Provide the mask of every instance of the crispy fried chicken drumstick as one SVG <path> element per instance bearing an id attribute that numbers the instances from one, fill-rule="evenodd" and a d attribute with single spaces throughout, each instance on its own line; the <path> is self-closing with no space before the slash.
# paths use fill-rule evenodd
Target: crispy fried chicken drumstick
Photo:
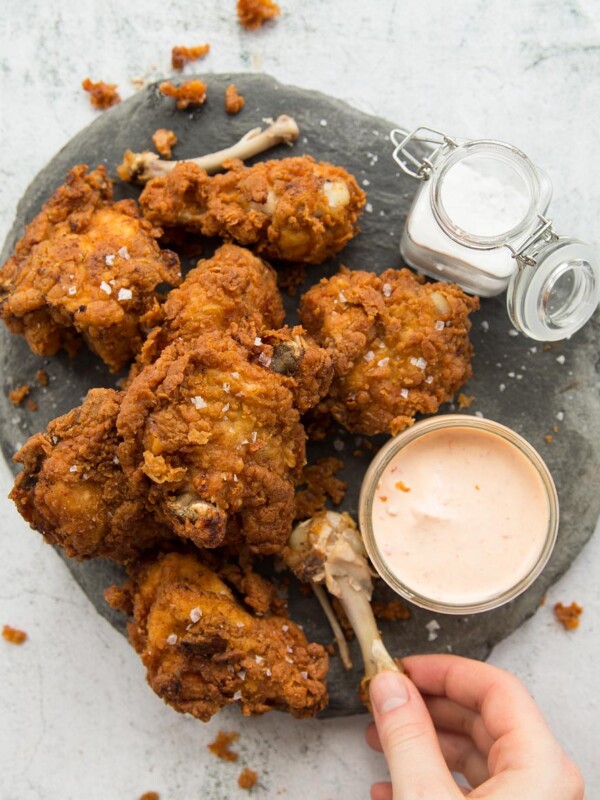
<path id="1" fill-rule="evenodd" d="M 140 217 L 135 200 L 112 201 L 112 183 L 101 165 L 87 174 L 85 166 L 77 166 L 68 173 L 65 184 L 58 189 L 27 228 L 14 253 L 0 271 L 0 313 L 11 332 L 24 335 L 32 351 L 38 355 L 52 355 L 62 348 L 73 354 L 82 340 L 114 371 L 118 371 L 134 357 L 141 347 L 145 333 L 156 321 L 159 308 L 156 287 L 164 282 L 174 285 L 180 282 L 179 260 L 176 254 L 159 248 L 156 240 L 162 235 L 161 229 Z"/>
<path id="2" fill-rule="evenodd" d="M 122 589 L 110 589 L 106 597 L 112 605 L 132 615 L 134 620 L 129 624 L 129 635 L 147 670 L 148 682 L 157 695 L 178 711 L 207 721 L 223 707 L 238 702 L 244 716 L 259 715 L 274 709 L 286 711 L 297 717 L 313 716 L 327 704 L 325 681 L 328 665 L 327 655 L 320 645 L 308 642 L 298 626 L 283 616 L 257 617 L 239 603 L 226 583 L 197 556 L 172 553 L 135 565 L 129 583 Z"/>
<path id="3" fill-rule="evenodd" d="M 314 343 L 287 366 L 277 364 L 273 348 L 257 337 L 244 343 L 214 331 L 192 341 L 178 340 L 165 349 L 154 363 L 145 367 L 134 379 L 125 393 L 117 422 L 118 431 L 123 441 L 117 452 L 126 475 L 137 494 L 144 495 L 155 516 L 181 537 L 191 539 L 197 546 L 211 548 L 244 538 L 254 552 L 273 553 L 279 550 L 290 534 L 294 511 L 294 484 L 300 477 L 305 458 L 305 436 L 296 402 L 316 402 L 326 392 L 331 374 L 330 360 Z M 318 385 L 302 383 L 302 363 L 315 350 L 323 355 L 323 382 Z M 290 331 L 289 347 L 296 344 Z M 295 376 L 292 371 L 295 362 L 298 370 Z"/>
<path id="4" fill-rule="evenodd" d="M 174 228 L 179 227 L 208 236 L 221 236 L 251 247 L 259 254 L 271 258 L 317 264 L 338 252 L 358 231 L 357 221 L 365 203 L 365 196 L 353 176 L 342 168 L 304 156 L 263 162 L 247 167 L 237 160 L 226 163 L 227 172 L 212 176 L 190 162 L 181 162 L 168 175 L 152 179 L 146 185 L 140 199 L 144 215 L 154 224 Z"/>
<path id="5" fill-rule="evenodd" d="M 303 325 L 322 347 L 326 347 L 333 358 L 335 375 L 326 403 L 334 417 L 350 431 L 363 434 L 396 433 L 411 425 L 417 413 L 434 414 L 443 402 L 450 400 L 455 391 L 471 377 L 472 348 L 468 336 L 471 325 L 468 315 L 479 307 L 478 298 L 468 296 L 455 284 L 426 282 L 407 269 L 385 271 L 381 275 L 342 268 L 339 273 L 311 288 L 301 299 L 300 316 Z"/>
<path id="6" fill-rule="evenodd" d="M 92 389 L 81 406 L 51 422 L 46 432 L 32 436 L 14 458 L 25 467 L 17 477 L 11 496 L 22 516 L 52 544 L 62 547 L 68 556 L 80 559 L 103 557 L 126 563 L 137 557 L 143 551 L 173 536 L 169 530 L 158 524 L 146 510 L 144 498 L 134 493 L 126 482 L 117 457 L 118 439 L 116 421 L 122 394 L 110 389 Z"/>

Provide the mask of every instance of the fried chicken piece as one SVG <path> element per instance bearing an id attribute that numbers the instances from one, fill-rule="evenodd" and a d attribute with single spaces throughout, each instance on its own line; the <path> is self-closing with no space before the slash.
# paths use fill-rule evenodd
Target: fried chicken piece
<path id="1" fill-rule="evenodd" d="M 112 203 L 112 184 L 102 166 L 86 174 L 87 166 L 81 165 L 69 171 L 65 184 L 59 187 L 37 216 L 27 227 L 12 256 L 0 270 L 0 314 L 11 332 L 24 335 L 33 352 L 43 356 L 52 355 L 62 348 L 72 354 L 76 351 L 81 337 L 112 371 L 118 371 L 135 356 L 141 346 L 146 330 L 152 326 L 159 310 L 156 287 L 164 281 L 176 286 L 180 281 L 179 259 L 175 253 L 160 249 L 156 241 L 163 232 L 139 216 L 134 200 Z"/>
<path id="2" fill-rule="evenodd" d="M 170 159 L 172 154 L 172 148 L 177 144 L 178 139 L 174 131 L 165 128 L 161 128 L 156 130 L 152 136 L 152 140 L 157 151 L 163 159 Z"/>
<path id="3" fill-rule="evenodd" d="M 90 94 L 90 102 L 92 106 L 100 110 L 105 110 L 122 101 L 117 91 L 117 85 L 106 83 L 101 81 L 95 83 L 88 77 L 83 81 L 81 85 L 84 90 Z"/>
<path id="4" fill-rule="evenodd" d="M 271 0 L 238 0 L 237 5 L 237 12 L 239 21 L 241 25 L 250 31 L 260 28 L 266 21 L 280 15 L 280 9 L 278 5 Z"/>
<path id="5" fill-rule="evenodd" d="M 24 466 L 10 495 L 22 516 L 52 544 L 62 547 L 68 556 L 80 559 L 103 557 L 125 563 L 137 557 L 139 553 L 172 536 L 169 530 L 158 524 L 145 509 L 144 500 L 132 492 L 125 479 L 117 457 L 118 438 L 115 421 L 121 404 L 121 394 L 111 389 L 91 389 L 81 406 L 52 421 L 45 433 L 39 433 L 30 438 L 13 459 Z"/>
<path id="6" fill-rule="evenodd" d="M 125 473 L 139 495 L 146 495 L 148 507 L 180 537 L 191 539 L 198 547 L 217 547 L 229 541 L 246 540 L 253 552 L 273 553 L 280 549 L 290 532 L 294 509 L 294 482 L 299 478 L 305 459 L 305 436 L 287 379 L 253 361 L 253 353 L 229 336 L 215 331 L 191 342 L 177 341 L 165 349 L 155 363 L 144 368 L 127 389 L 116 424 L 123 441 L 119 448 L 119 457 Z"/>
<path id="7" fill-rule="evenodd" d="M 178 109 L 184 110 L 191 106 L 198 106 L 203 105 L 206 100 L 206 84 L 199 79 L 195 79 L 181 83 L 177 86 L 170 82 L 162 82 L 159 86 L 159 90 L 164 96 L 174 98 Z"/>
<path id="8" fill-rule="evenodd" d="M 468 336 L 471 325 L 468 315 L 479 307 L 478 298 L 468 296 L 455 284 L 427 282 L 406 269 L 385 271 L 381 274 L 343 269 L 339 273 L 311 288 L 301 299 L 300 316 L 303 325 L 319 344 L 328 349 L 333 358 L 335 374 L 327 404 L 334 417 L 350 431 L 364 434 L 397 433 L 413 423 L 417 413 L 434 414 L 471 376 L 472 348 Z"/>
<path id="9" fill-rule="evenodd" d="M 268 264 L 255 256 L 249 251 L 231 244 L 226 244 L 217 250 L 212 258 L 199 261 L 196 267 L 189 272 L 180 287 L 171 291 L 162 307 L 163 320 L 160 326 L 152 331 L 142 349 L 136 367 L 153 362 L 166 346 L 177 339 L 189 341 L 211 331 L 220 331 L 224 333 L 234 324 L 241 326 L 249 324 L 252 330 L 260 332 L 266 328 L 277 327 L 282 324 L 285 314 L 277 285 L 276 273 Z"/>
<path id="10" fill-rule="evenodd" d="M 204 58 L 210 51 L 210 44 L 204 44 L 190 47 L 182 46 L 175 46 L 172 48 L 171 59 L 173 69 L 180 71 L 183 70 L 186 64 Z"/>
<path id="11" fill-rule="evenodd" d="M 221 708 L 238 702 L 244 715 L 259 715 L 273 709 L 287 711 L 296 717 L 313 716 L 327 704 L 325 681 L 328 665 L 327 655 L 320 645 L 307 642 L 305 635 L 295 623 L 281 617 L 257 618 L 242 608 L 227 585 L 196 556 L 170 553 L 136 566 L 124 591 L 109 592 L 107 600 L 117 607 L 134 615 L 129 627 L 130 640 L 146 666 L 148 682 L 157 695 L 178 711 L 207 721 Z"/>
<path id="12" fill-rule="evenodd" d="M 358 231 L 357 221 L 365 203 L 365 196 L 352 175 L 342 168 L 324 162 L 318 163 L 308 156 L 261 162 L 247 168 L 239 159 L 226 162 L 227 172 L 211 176 L 191 162 L 179 162 L 170 173 L 150 180 L 139 198 L 145 216 L 155 224 L 178 227 L 208 236 L 221 236 L 252 247 L 259 254 L 272 258 L 318 264 L 339 251 Z"/>
<path id="13" fill-rule="evenodd" d="M 231 84 L 227 86 L 225 96 L 225 109 L 228 114 L 235 115 L 241 111 L 245 104 L 245 99 L 239 94 L 235 84 Z"/>

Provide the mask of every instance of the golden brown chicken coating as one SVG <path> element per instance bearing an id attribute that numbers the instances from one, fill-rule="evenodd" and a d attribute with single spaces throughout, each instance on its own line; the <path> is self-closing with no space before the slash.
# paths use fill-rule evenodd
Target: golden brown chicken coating
<path id="1" fill-rule="evenodd" d="M 295 717 L 313 716 L 328 703 L 325 682 L 328 665 L 327 655 L 321 645 L 307 642 L 305 635 L 294 622 L 278 616 L 258 618 L 242 607 L 226 584 L 196 556 L 170 553 L 136 567 L 123 590 L 109 591 L 107 598 L 111 604 L 133 615 L 133 621 L 129 625 L 129 635 L 147 670 L 147 679 L 153 691 L 176 710 L 207 721 L 223 707 L 238 702 L 244 715 L 259 715 L 274 709 L 290 712 Z"/>
<path id="2" fill-rule="evenodd" d="M 366 434 L 375 434 L 387 431 L 395 434 L 413 423 L 416 413 L 431 414 L 470 378 L 472 349 L 468 336 L 471 325 L 468 315 L 479 307 L 478 299 L 467 295 L 455 284 L 426 282 L 407 269 L 385 271 L 380 274 L 342 269 L 339 273 L 311 288 L 301 299 L 300 316 L 303 324 L 321 345 L 328 348 L 334 362 L 335 375 L 327 402 L 335 418 L 350 431 Z"/>
<path id="3" fill-rule="evenodd" d="M 272 258 L 318 264 L 339 251 L 358 231 L 357 221 L 365 203 L 365 196 L 352 175 L 342 168 L 324 162 L 318 163 L 307 156 L 258 163 L 248 168 L 238 159 L 226 163 L 227 172 L 211 176 L 191 162 L 181 162 L 169 174 L 148 181 L 140 198 L 144 215 L 155 224 L 171 227 L 179 227 L 208 236 L 221 236 L 252 247 L 259 254 Z"/>
<path id="4" fill-rule="evenodd" d="M 14 458 L 24 466 L 10 495 L 23 517 L 51 543 L 62 547 L 69 556 L 79 558 L 104 557 L 127 563 L 144 550 L 172 536 L 171 532 L 158 524 L 145 509 L 144 498 L 136 497 L 125 480 L 117 457 L 118 437 L 116 429 L 116 419 L 120 406 L 121 394 L 111 389 L 92 389 L 81 406 L 51 422 L 46 432 L 33 435 Z"/>
<path id="5" fill-rule="evenodd" d="M 123 469 L 139 495 L 146 495 L 148 507 L 181 537 L 190 539 L 200 547 L 215 547 L 242 536 L 254 552 L 271 553 L 278 551 L 290 534 L 294 510 L 294 482 L 300 475 L 305 458 L 305 436 L 291 391 L 284 378 L 261 364 L 258 345 L 255 353 L 223 333 L 211 333 L 191 342 L 177 341 L 165 349 L 155 363 L 144 368 L 127 389 L 116 424 L 123 441 L 118 450 Z"/>
<path id="6" fill-rule="evenodd" d="M 0 270 L 0 314 L 12 332 L 24 335 L 33 352 L 39 355 L 52 355 L 62 348 L 73 354 L 81 336 L 113 371 L 117 371 L 132 359 L 141 347 L 145 329 L 152 326 L 159 308 L 155 289 L 163 281 L 174 285 L 180 282 L 179 259 L 173 252 L 161 250 L 156 241 L 162 232 L 140 217 L 133 199 L 112 203 L 112 184 L 102 166 L 86 174 L 87 166 L 77 166 L 69 172 L 65 184 L 58 189 L 27 228 L 13 255 Z"/>
<path id="7" fill-rule="evenodd" d="M 171 291 L 162 307 L 163 320 L 160 326 L 152 331 L 142 349 L 136 366 L 150 363 L 156 359 L 165 346 L 179 338 L 189 341 L 211 331 L 228 331 L 234 323 L 239 327 L 250 324 L 252 331 L 279 327 L 283 322 L 285 314 L 277 285 L 276 273 L 268 264 L 245 249 L 231 244 L 225 244 L 217 250 L 212 258 L 199 261 L 197 266 L 189 272 L 180 287 Z"/>

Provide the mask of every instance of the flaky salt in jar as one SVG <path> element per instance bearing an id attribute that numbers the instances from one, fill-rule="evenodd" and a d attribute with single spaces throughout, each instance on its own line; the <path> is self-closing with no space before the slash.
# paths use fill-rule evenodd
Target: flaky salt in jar
<path id="1" fill-rule="evenodd" d="M 516 328 L 531 338 L 543 341 L 562 340 L 578 330 L 590 319 L 600 300 L 600 260 L 591 247 L 576 239 L 558 236 L 546 215 L 552 192 L 550 178 L 522 152 L 510 144 L 489 140 L 464 141 L 451 138 L 434 129 L 419 127 L 409 134 L 395 129 L 390 136 L 395 146 L 394 158 L 405 173 L 421 182 L 407 219 L 401 242 L 401 254 L 408 264 L 431 277 L 455 282 L 466 291 L 488 298 L 506 291 L 508 312 Z M 421 155 L 424 146 L 430 147 L 427 155 Z M 410 147 L 420 147 L 421 151 L 412 152 Z"/>

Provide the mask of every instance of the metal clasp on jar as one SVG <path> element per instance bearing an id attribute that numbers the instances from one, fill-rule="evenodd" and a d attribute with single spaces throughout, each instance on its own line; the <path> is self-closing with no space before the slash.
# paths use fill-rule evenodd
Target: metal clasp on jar
<path id="1" fill-rule="evenodd" d="M 452 148 L 458 147 L 458 142 L 441 131 L 425 126 L 419 126 L 409 133 L 401 129 L 394 129 L 390 134 L 390 138 L 395 147 L 393 154 L 393 158 L 404 173 L 418 180 L 424 181 L 429 179 L 434 169 L 433 162 L 438 153 L 443 147 Z M 426 156 L 418 157 L 408 150 L 408 145 L 414 142 L 431 145 L 431 152 Z M 411 169 L 409 163 L 413 165 L 417 169 Z M 418 135 L 422 131 L 426 135 Z"/>
<path id="2" fill-rule="evenodd" d="M 559 237 L 556 233 L 553 227 L 552 221 L 540 214 L 538 216 L 540 224 L 532 233 L 517 249 L 513 248 L 508 242 L 506 245 L 511 252 L 519 267 L 537 267 L 537 262 L 534 255 L 537 250 L 538 243 L 542 241 L 546 242 L 557 241 Z"/>

